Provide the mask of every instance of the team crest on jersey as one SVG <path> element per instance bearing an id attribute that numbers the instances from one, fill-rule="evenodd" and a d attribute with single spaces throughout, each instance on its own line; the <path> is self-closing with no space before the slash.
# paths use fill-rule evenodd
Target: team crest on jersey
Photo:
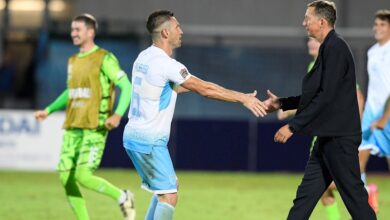
<path id="1" fill-rule="evenodd" d="M 181 76 L 185 79 L 188 75 L 189 74 L 187 70 L 187 69 L 184 68 L 180 70 L 180 72 Z"/>

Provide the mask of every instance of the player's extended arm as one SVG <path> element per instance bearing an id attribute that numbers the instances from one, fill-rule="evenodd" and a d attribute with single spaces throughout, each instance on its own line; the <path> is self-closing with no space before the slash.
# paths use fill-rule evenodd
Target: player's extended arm
<path id="1" fill-rule="evenodd" d="M 175 92 L 179 94 L 182 93 L 189 92 L 191 91 L 179 85 L 175 85 L 174 90 L 177 91 Z"/>
<path id="2" fill-rule="evenodd" d="M 43 110 L 39 110 L 34 113 L 35 118 L 39 121 L 41 121 L 47 118 L 48 115 L 52 113 L 65 108 L 67 103 L 68 97 L 68 89 L 66 89 L 47 107 Z"/>
<path id="3" fill-rule="evenodd" d="M 117 85 L 119 87 L 120 91 L 120 95 L 119 99 L 118 104 L 115 110 L 115 114 L 117 114 L 123 116 L 129 106 L 130 102 L 131 102 L 132 90 L 132 86 L 130 82 L 127 77 L 127 76 L 121 78 Z"/>
<path id="4" fill-rule="evenodd" d="M 120 123 L 120 121 L 122 117 L 126 111 L 130 103 L 131 99 L 132 90 L 132 86 L 126 75 L 120 79 L 116 85 L 120 88 L 120 94 L 118 104 L 115 110 L 115 113 L 108 118 L 105 122 L 105 127 L 108 129 L 112 129 L 118 127 Z"/>
<path id="5" fill-rule="evenodd" d="M 202 96 L 213 99 L 229 102 L 239 102 L 251 111 L 256 117 L 262 116 L 262 117 L 266 115 L 266 107 L 263 102 L 262 102 L 256 98 L 257 91 L 250 94 L 246 94 L 224 88 L 216 84 L 210 82 L 204 81 L 192 75 L 191 77 L 180 85 L 186 89 L 187 89 L 197 93 Z"/>
<path id="6" fill-rule="evenodd" d="M 390 96 L 389 96 L 386 102 L 384 112 L 381 118 L 373 123 L 371 127 L 372 127 L 373 130 L 375 128 L 380 129 L 384 129 L 386 126 L 390 118 Z"/>

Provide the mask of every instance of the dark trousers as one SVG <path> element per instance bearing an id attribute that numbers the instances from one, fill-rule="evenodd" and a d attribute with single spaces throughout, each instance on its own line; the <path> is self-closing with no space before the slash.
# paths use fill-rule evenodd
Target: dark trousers
<path id="1" fill-rule="evenodd" d="M 353 220 L 376 220 L 376 215 L 368 203 L 368 194 L 364 187 L 364 183 L 361 181 L 358 154 L 358 147 L 361 141 L 361 136 L 344 136 L 342 137 L 319 137 L 312 150 L 310 158 L 306 166 L 304 176 L 301 183 L 298 188 L 297 193 L 287 219 L 290 220 L 304 220 L 308 219 L 320 198 L 329 185 L 334 180 L 338 190 Z"/>

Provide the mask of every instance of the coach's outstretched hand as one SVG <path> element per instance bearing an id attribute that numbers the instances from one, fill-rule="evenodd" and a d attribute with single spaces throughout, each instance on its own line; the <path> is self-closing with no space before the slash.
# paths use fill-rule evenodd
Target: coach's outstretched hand
<path id="1" fill-rule="evenodd" d="M 34 112 L 34 117 L 37 119 L 35 120 L 41 121 L 45 120 L 48 116 L 50 114 L 45 110 L 39 110 Z"/>
<path id="2" fill-rule="evenodd" d="M 257 93 L 256 89 L 253 93 L 250 93 L 246 94 L 247 98 L 243 100 L 242 104 L 251 111 L 257 117 L 262 116 L 260 117 L 265 117 L 263 116 L 267 115 L 267 106 L 262 102 L 258 99 L 256 97 Z"/>
<path id="3" fill-rule="evenodd" d="M 279 97 L 278 97 L 271 92 L 270 90 L 267 90 L 268 99 L 265 100 L 264 103 L 265 104 L 267 108 L 267 112 L 270 113 L 275 111 L 281 108 L 280 107 Z"/>

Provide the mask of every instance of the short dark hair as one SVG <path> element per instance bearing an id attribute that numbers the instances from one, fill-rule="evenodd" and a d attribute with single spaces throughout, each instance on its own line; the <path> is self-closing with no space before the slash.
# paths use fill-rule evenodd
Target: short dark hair
<path id="1" fill-rule="evenodd" d="M 386 21 L 390 23 L 390 10 L 382 9 L 380 10 L 378 10 L 375 15 L 375 18 L 379 18 L 378 19 Z"/>
<path id="2" fill-rule="evenodd" d="M 148 18 L 146 26 L 149 33 L 152 35 L 156 28 L 157 28 L 162 24 L 167 21 L 171 19 L 174 15 L 174 13 L 170 11 L 166 10 L 159 10 L 150 14 Z"/>
<path id="3" fill-rule="evenodd" d="M 316 15 L 327 20 L 329 24 L 333 27 L 334 27 L 336 20 L 336 6 L 334 2 L 322 0 L 318 0 L 308 4 L 307 7 L 314 7 Z"/>
<path id="4" fill-rule="evenodd" d="M 92 28 L 95 32 L 96 33 L 98 29 L 98 24 L 95 18 L 95 17 L 90 14 L 84 13 L 86 14 L 77 15 L 79 16 L 74 17 L 72 21 L 79 21 L 84 22 L 87 27 L 88 28 Z"/>

